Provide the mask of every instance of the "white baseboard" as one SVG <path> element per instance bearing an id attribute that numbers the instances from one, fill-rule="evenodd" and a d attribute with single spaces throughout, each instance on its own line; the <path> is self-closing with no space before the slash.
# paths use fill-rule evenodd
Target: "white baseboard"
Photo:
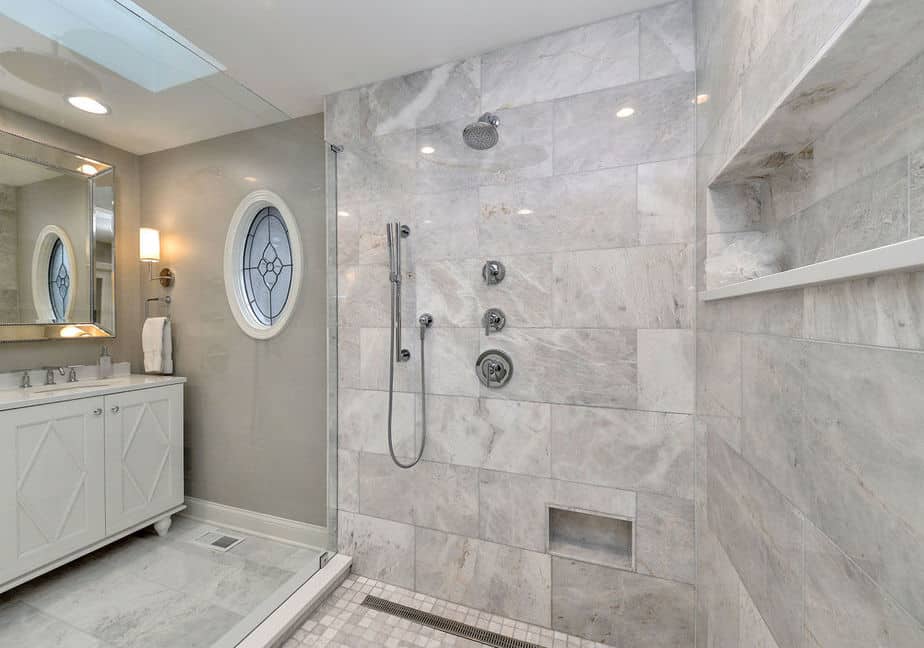
<path id="1" fill-rule="evenodd" d="M 323 549 L 328 546 L 328 528 L 239 508 L 193 497 L 185 497 L 186 509 L 183 515 L 206 523 L 273 539 Z"/>

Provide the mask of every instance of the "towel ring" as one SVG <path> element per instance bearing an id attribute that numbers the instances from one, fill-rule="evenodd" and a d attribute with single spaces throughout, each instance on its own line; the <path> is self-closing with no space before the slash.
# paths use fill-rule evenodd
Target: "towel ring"
<path id="1" fill-rule="evenodd" d="M 169 320 L 171 316 L 171 309 L 172 297 L 168 295 L 169 296 L 151 298 L 145 299 L 145 319 L 150 318 L 149 306 L 151 302 L 155 302 L 164 304 L 165 310 L 165 315 Z"/>

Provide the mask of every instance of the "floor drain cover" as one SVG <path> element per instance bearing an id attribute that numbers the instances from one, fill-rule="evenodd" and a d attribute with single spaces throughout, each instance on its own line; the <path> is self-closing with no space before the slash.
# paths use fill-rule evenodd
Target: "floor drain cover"
<path id="1" fill-rule="evenodd" d="M 213 550 L 225 552 L 239 544 L 245 539 L 242 537 L 237 537 L 215 532 L 209 532 L 195 539 L 195 543 L 204 545 Z"/>
<path id="2" fill-rule="evenodd" d="M 361 605 L 396 616 L 451 634 L 498 648 L 543 648 L 537 644 L 524 641 L 479 628 L 443 617 L 389 601 L 368 594 Z"/>

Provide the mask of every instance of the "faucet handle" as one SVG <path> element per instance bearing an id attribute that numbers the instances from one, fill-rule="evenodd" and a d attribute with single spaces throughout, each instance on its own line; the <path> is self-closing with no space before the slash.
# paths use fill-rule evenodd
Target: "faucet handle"
<path id="1" fill-rule="evenodd" d="M 67 382 L 72 383 L 78 382 L 77 373 L 77 366 L 67 366 L 68 371 Z"/>
<path id="2" fill-rule="evenodd" d="M 22 370 L 22 375 L 21 380 L 20 387 L 24 389 L 32 387 L 31 380 L 30 372 L 27 368 L 26 370 Z"/>

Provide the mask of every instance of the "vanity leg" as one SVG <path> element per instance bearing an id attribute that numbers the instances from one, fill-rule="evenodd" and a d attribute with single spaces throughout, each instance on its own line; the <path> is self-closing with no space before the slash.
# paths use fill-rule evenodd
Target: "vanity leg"
<path id="1" fill-rule="evenodd" d="M 152 524 L 154 528 L 159 537 L 164 537 L 168 532 L 171 526 L 172 522 L 172 516 L 168 516 Z"/>

